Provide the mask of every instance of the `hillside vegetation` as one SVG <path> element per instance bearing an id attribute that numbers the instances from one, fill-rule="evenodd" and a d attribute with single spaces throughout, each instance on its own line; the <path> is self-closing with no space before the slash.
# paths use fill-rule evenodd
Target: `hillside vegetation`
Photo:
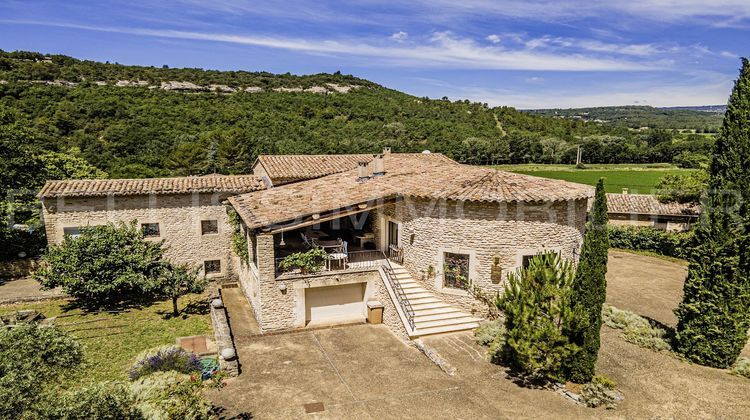
<path id="1" fill-rule="evenodd" d="M 644 127 L 667 129 L 682 129 L 693 130 L 700 133 L 716 133 L 721 125 L 723 117 L 723 107 L 716 106 L 712 107 L 687 107 L 657 108 L 649 106 L 618 106 L 614 107 L 600 107 L 565 109 L 542 109 L 525 111 L 534 115 L 599 122 L 603 124 L 621 126 L 637 129 Z"/>
<path id="2" fill-rule="evenodd" d="M 585 163 L 641 163 L 670 161 L 684 151 L 704 154 L 712 139 L 659 132 L 634 133 L 626 128 L 527 114 L 508 107 L 490 107 L 485 104 L 414 97 L 355 77 L 337 73 L 299 76 L 255 72 L 145 67 L 82 61 L 70 57 L 26 52 L 0 52 L 0 113 L 3 123 L 24 129 L 29 147 L 76 155 L 114 177 L 144 177 L 217 173 L 246 173 L 259 153 L 348 153 L 377 152 L 387 145 L 400 152 L 417 152 L 428 149 L 468 163 L 569 163 L 575 161 L 576 145 L 582 144 Z M 330 86 L 353 88 L 338 91 Z"/>

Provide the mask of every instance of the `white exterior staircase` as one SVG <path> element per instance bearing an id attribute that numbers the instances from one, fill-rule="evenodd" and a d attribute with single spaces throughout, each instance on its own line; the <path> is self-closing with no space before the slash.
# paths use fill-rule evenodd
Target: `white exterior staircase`
<path id="1" fill-rule="evenodd" d="M 411 328 L 408 322 L 403 322 L 411 338 L 428 335 L 470 330 L 476 328 L 480 320 L 441 300 L 417 283 L 405 268 L 395 262 L 390 262 L 396 281 L 404 293 L 414 314 L 414 329 Z M 406 316 L 399 307 L 400 315 L 403 321 Z M 398 307 L 398 302 L 394 300 L 394 304 Z"/>

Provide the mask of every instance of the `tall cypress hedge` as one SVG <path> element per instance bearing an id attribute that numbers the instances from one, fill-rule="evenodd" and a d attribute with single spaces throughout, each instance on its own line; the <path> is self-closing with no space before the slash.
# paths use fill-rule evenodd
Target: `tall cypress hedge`
<path id="1" fill-rule="evenodd" d="M 750 92 L 750 62 L 743 57 L 741 72 L 730 97 L 722 128 L 716 143 L 710 171 L 709 189 L 703 200 L 703 211 L 695 233 L 695 242 L 690 260 L 688 277 L 684 285 L 684 298 L 675 312 L 678 318 L 676 337 L 676 350 L 692 361 L 705 365 L 724 368 L 733 363 L 746 343 L 750 320 L 750 197 Z"/>
<path id="2" fill-rule="evenodd" d="M 600 330 L 602 321 L 601 312 L 606 296 L 606 277 L 609 243 L 608 228 L 608 212 L 606 195 L 603 178 L 598 180 L 595 196 L 590 213 L 590 219 L 586 226 L 586 230 L 573 285 L 573 300 L 575 310 L 583 313 L 586 321 L 580 328 L 568 332 L 571 342 L 579 346 L 581 350 L 577 356 L 567 362 L 568 377 L 575 382 L 583 383 L 591 380 L 595 373 L 595 366 L 600 346 Z"/>

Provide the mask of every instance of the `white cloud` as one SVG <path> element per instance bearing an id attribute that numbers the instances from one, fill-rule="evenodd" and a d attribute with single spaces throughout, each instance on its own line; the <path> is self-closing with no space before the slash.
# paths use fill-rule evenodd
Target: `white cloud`
<path id="1" fill-rule="evenodd" d="M 155 37 L 220 42 L 280 49 L 313 54 L 328 54 L 342 56 L 371 57 L 379 58 L 388 64 L 420 68 L 431 67 L 467 69 L 530 70 L 568 71 L 637 71 L 663 69 L 666 63 L 661 61 L 647 62 L 638 62 L 621 59 L 595 57 L 577 53 L 552 53 L 521 49 L 507 49 L 497 46 L 480 46 L 471 39 L 459 37 L 450 32 L 434 32 L 426 42 L 408 46 L 383 45 L 368 39 L 352 40 L 306 39 L 256 35 L 242 35 L 208 32 L 199 32 L 163 29 L 109 27 L 32 21 L 16 22 L 4 20 L 5 23 L 19 23 L 61 27 Z"/>
<path id="2" fill-rule="evenodd" d="M 488 35 L 485 39 L 490 42 L 494 44 L 500 43 L 501 41 L 501 39 L 499 35 L 495 34 L 490 34 L 492 35 Z"/>
<path id="3" fill-rule="evenodd" d="M 523 109 L 552 108 L 575 108 L 597 106 L 640 105 L 663 106 L 691 106 L 721 104 L 725 104 L 731 91 L 733 83 L 731 76 L 713 74 L 692 77 L 686 74 L 682 83 L 646 83 L 636 82 L 615 84 L 611 86 L 598 86 L 595 92 L 588 91 L 586 86 L 577 88 L 561 89 L 548 88 L 531 90 L 527 89 L 497 89 L 477 87 L 456 87 L 450 96 L 453 99 L 467 99 L 479 102 L 485 102 L 493 106 L 505 105 Z"/>
<path id="4" fill-rule="evenodd" d="M 408 33 L 403 31 L 399 31 L 394 33 L 389 38 L 398 42 L 403 42 L 408 39 Z"/>
<path id="5" fill-rule="evenodd" d="M 635 1 L 585 0 L 508 0 L 501 1 L 489 0 L 423 0 L 422 4 L 439 14 L 494 15 L 513 18 L 523 18 L 546 21 L 569 20 L 590 17 L 616 17 L 623 19 L 628 17 L 665 22 L 692 21 L 701 20 L 715 26 L 729 26 L 750 18 L 750 1 L 746 0 L 639 0 Z"/>

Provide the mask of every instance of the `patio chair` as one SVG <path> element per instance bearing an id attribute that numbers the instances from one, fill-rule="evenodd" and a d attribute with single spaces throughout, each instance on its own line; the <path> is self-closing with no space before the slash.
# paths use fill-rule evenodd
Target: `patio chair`
<path id="1" fill-rule="evenodd" d="M 300 234 L 304 243 L 307 248 L 313 248 L 316 246 L 315 245 L 312 239 L 307 236 L 304 232 L 300 232 Z"/>
<path id="2" fill-rule="evenodd" d="M 348 264 L 348 245 L 347 241 L 342 241 L 339 249 L 335 252 L 328 255 L 329 261 L 333 262 L 342 263 L 342 269 L 346 268 Z"/>

